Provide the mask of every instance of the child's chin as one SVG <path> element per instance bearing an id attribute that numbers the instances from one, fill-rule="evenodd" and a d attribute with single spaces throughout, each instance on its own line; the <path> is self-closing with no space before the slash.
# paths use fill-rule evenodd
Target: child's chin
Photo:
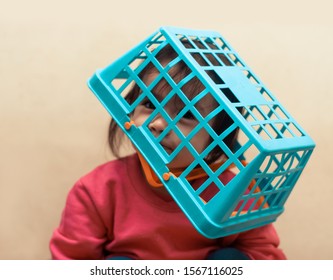
<path id="1" fill-rule="evenodd" d="M 167 165 L 169 169 L 185 169 L 190 163 L 187 164 L 183 162 L 171 162 L 171 163 Z"/>

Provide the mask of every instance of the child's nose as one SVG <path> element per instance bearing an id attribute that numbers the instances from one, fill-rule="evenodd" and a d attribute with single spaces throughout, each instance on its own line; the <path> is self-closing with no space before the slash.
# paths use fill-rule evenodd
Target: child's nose
<path id="1" fill-rule="evenodd" d="M 166 120 L 160 115 L 158 115 L 149 123 L 148 127 L 155 137 L 162 133 L 167 126 L 168 124 Z"/>

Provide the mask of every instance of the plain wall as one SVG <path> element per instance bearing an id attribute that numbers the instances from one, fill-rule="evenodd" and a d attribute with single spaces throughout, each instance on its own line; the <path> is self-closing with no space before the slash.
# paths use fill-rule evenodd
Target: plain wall
<path id="1" fill-rule="evenodd" d="M 108 150 L 106 136 L 109 117 L 105 110 L 86 86 L 86 81 L 97 68 L 102 68 L 163 25 L 214 30 L 220 32 L 315 141 L 317 147 L 309 163 L 286 204 L 285 212 L 275 224 L 281 239 L 281 246 L 290 259 L 333 259 L 332 190 L 332 139 L 333 119 L 332 100 L 333 80 L 332 76 L 333 22 L 330 14 L 333 7 L 330 0 L 305 1 L 295 0 L 266 1 L 262 0 L 244 1 L 182 1 L 176 0 L 162 1 L 83 1 L 1 0 L 0 19 L 0 236 L 0 259 L 50 259 L 48 244 L 53 230 L 58 224 L 68 191 L 77 179 L 98 165 L 110 160 L 112 156 Z"/>

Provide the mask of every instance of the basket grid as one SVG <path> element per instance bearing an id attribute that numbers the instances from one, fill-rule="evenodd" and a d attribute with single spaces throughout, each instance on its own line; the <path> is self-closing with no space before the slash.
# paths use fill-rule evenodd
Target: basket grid
<path id="1" fill-rule="evenodd" d="M 243 206 L 238 206 L 237 214 L 230 215 L 230 219 L 234 219 L 235 217 L 253 212 L 260 211 L 270 208 L 278 208 L 282 206 L 289 195 L 297 179 L 305 166 L 307 160 L 312 151 L 308 150 L 306 151 L 297 151 L 295 152 L 271 155 L 266 158 L 254 179 L 256 183 L 249 193 L 243 194 L 240 204 Z M 247 205 L 249 200 L 253 200 L 252 205 L 245 212 L 244 209 L 245 205 Z M 261 205 L 257 205 L 257 201 L 262 198 Z M 260 187 L 260 191 L 256 192 L 254 191 Z"/>
<path id="2" fill-rule="evenodd" d="M 150 101 L 154 103 L 155 107 L 160 109 L 156 109 L 146 121 L 143 127 L 146 133 L 150 133 L 148 125 L 157 115 L 161 115 L 168 122 L 169 126 L 156 140 L 160 143 L 168 132 L 172 129 L 183 144 L 176 148 L 172 154 L 167 156 L 169 162 L 185 147 L 190 150 L 194 157 L 202 159 L 218 142 L 221 147 L 221 137 L 217 137 L 214 131 L 208 125 L 204 128 L 213 136 L 214 140 L 202 154 L 198 154 L 189 143 L 190 138 L 195 136 L 200 127 L 198 125 L 188 136 L 184 135 L 177 127 L 177 123 L 187 111 L 192 106 L 192 112 L 195 116 L 199 124 L 205 123 L 205 120 L 189 101 L 184 93 L 182 92 L 176 96 L 182 99 L 184 107 L 174 120 L 163 109 L 164 105 L 176 94 L 175 91 L 179 90 L 180 86 L 175 83 L 172 78 L 168 75 L 166 70 L 170 69 L 181 60 L 179 57 L 169 62 L 167 66 L 163 67 L 155 57 L 159 50 L 164 47 L 167 41 L 163 35 L 159 34 L 144 49 L 138 57 L 141 60 L 145 58 L 144 62 L 140 61 L 138 68 L 127 67 L 125 68 L 132 80 L 139 84 L 143 94 L 134 103 L 130 105 L 129 112 L 133 111 L 139 103 L 145 98 L 149 98 Z M 230 52 L 231 50 L 223 40 L 219 38 L 206 38 L 181 36 L 182 40 L 187 39 L 191 44 L 193 49 L 190 53 L 192 57 L 196 58 L 196 62 L 205 61 L 207 64 L 201 66 L 210 68 L 212 66 L 232 66 L 234 65 L 227 57 L 224 53 L 213 53 L 221 50 Z M 237 107 L 241 110 L 247 109 L 244 119 L 250 116 L 255 120 L 252 126 L 260 136 L 264 132 L 272 138 L 272 132 L 267 130 L 273 126 L 270 123 L 266 125 L 263 121 L 271 121 L 276 115 L 272 109 L 267 113 L 262 111 L 255 106 Z M 165 79 L 171 87 L 173 89 L 161 103 L 156 99 L 153 93 L 153 88 L 161 79 Z M 138 81 L 139 73 L 146 67 L 148 63 L 153 63 L 159 74 L 148 87 L 142 80 Z M 213 69 L 204 70 L 215 84 L 221 85 L 225 84 L 223 80 L 216 73 Z M 239 103 L 239 101 L 228 87 L 219 88 L 232 103 Z M 251 74 L 249 70 L 243 70 L 246 77 L 254 83 L 258 83 L 258 80 Z M 230 59 L 237 64 L 244 65 L 235 54 L 227 53 Z M 195 76 L 192 72 L 191 74 L 180 82 L 185 83 Z M 231 162 L 238 167 L 238 173 L 242 168 L 237 159 Z M 224 144 L 223 149 L 227 154 L 231 152 Z M 262 93 L 268 93 L 261 86 L 260 88 Z M 124 88 L 119 88 L 119 92 L 123 92 Z M 228 135 L 229 129 L 223 134 Z M 283 131 L 290 131 L 283 127 Z M 208 40 L 210 44 L 205 44 Z M 129 82 L 123 84 L 127 86 Z M 215 45 L 216 40 L 219 44 Z M 202 52 L 209 50 L 209 52 Z"/>
<path id="3" fill-rule="evenodd" d="M 244 117 L 251 125 L 254 131 L 265 140 L 277 139 L 285 137 L 300 137 L 304 135 L 300 128 L 292 121 L 279 105 L 277 105 L 272 96 L 258 81 L 260 81 L 248 69 L 243 72 L 249 80 L 258 85 L 257 89 L 269 102 L 260 106 L 251 105 L 243 106 L 238 106 L 237 109 L 245 111 Z M 163 71 L 163 68 L 156 59 L 154 55 L 160 51 L 167 43 L 165 37 L 159 34 L 153 42 L 147 45 L 143 52 L 134 60 L 139 59 L 140 61 L 137 68 L 126 67 L 124 70 L 133 78 L 125 81 L 123 87 L 118 89 L 122 94 L 125 88 L 134 80 L 138 82 L 137 78 L 140 72 L 146 67 L 148 63 L 152 62 L 158 71 Z M 200 56 L 200 59 L 195 59 L 203 68 L 219 65 L 232 66 L 233 64 L 227 59 L 225 54 L 219 52 L 215 57 L 213 52 L 222 51 L 214 44 L 214 40 L 210 38 L 204 37 L 205 40 L 210 42 L 216 48 L 211 48 L 198 37 L 189 38 L 185 36 L 180 37 L 189 40 L 200 40 L 200 45 L 196 41 L 192 44 L 195 52 L 190 52 L 193 58 Z M 229 100 L 236 100 L 231 103 L 239 103 L 239 101 L 228 87 L 225 87 L 220 89 Z M 211 77 L 216 84 L 224 84 L 223 79 L 217 80 L 219 76 L 211 69 L 205 70 L 209 77 Z M 161 76 L 154 81 L 154 86 L 163 76 L 172 87 L 178 89 L 177 85 L 174 82 L 168 75 L 160 74 Z M 166 68 L 170 68 L 175 64 L 182 60 L 178 57 L 169 63 Z M 241 60 L 235 54 L 231 53 L 227 53 L 233 62 Z M 133 111 L 136 106 L 144 97 L 138 99 L 130 106 L 129 111 Z M 221 45 L 224 52 L 226 49 L 230 52 L 230 48 L 225 48 L 226 44 L 221 39 Z M 207 49 L 211 52 L 201 55 L 200 52 Z M 218 55 L 222 57 L 220 63 L 217 59 Z M 149 94 L 151 89 L 149 86 L 146 90 Z M 203 60 L 207 62 L 207 65 L 202 65 Z M 214 62 L 211 61 L 214 56 Z M 191 76 L 188 79 L 193 77 L 193 73 Z M 146 60 L 142 61 L 143 57 Z M 184 96 L 182 93 L 180 97 Z M 184 83 L 187 81 L 181 81 Z M 244 67 L 242 62 L 243 69 Z"/>

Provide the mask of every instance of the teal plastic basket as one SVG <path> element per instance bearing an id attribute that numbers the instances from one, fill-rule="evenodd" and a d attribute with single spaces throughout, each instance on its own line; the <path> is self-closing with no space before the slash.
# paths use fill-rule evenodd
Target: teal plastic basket
<path id="1" fill-rule="evenodd" d="M 88 82 L 90 88 L 145 159 L 180 207 L 200 233 L 209 238 L 216 238 L 240 232 L 271 223 L 284 211 L 284 205 L 302 172 L 315 146 L 314 142 L 253 72 L 224 38 L 218 32 L 167 27 L 163 27 L 104 69 L 97 70 Z M 177 95 L 198 121 L 198 126 L 188 135 L 184 135 L 176 125 L 182 116 L 171 118 L 163 108 L 172 95 Z M 170 77 L 169 70 L 180 61 L 184 62 L 192 72 L 185 79 L 197 77 L 206 89 L 191 101 L 182 91 L 183 80 L 177 83 Z M 142 126 L 132 125 L 130 116 L 143 99 L 148 99 L 154 104 L 155 110 Z M 192 153 L 194 161 L 176 176 L 165 176 L 171 173 L 167 165 L 185 148 Z M 207 122 L 223 110 L 232 118 L 232 125 L 220 134 L 215 133 Z M 213 140 L 204 151 L 198 153 L 191 144 L 191 140 L 201 129 L 205 129 Z M 219 105 L 209 114 L 203 117 L 194 105 L 210 93 Z M 181 144 L 169 155 L 160 143 L 166 134 L 172 130 L 181 140 Z M 204 160 L 207 154 L 217 146 L 224 151 L 225 159 L 218 167 L 213 169 Z M 179 56 L 166 65 L 162 65 L 156 58 L 156 54 L 169 43 Z M 168 124 L 166 131 L 155 137 L 147 126 L 157 114 L 161 115 Z M 161 101 L 155 98 L 152 89 L 161 78 L 166 80 L 172 89 L 169 95 Z M 139 76 L 148 63 L 153 64 L 159 73 L 151 84 L 146 85 Z M 192 183 L 187 177 L 198 165 L 208 175 L 199 186 Z M 237 148 L 231 149 L 223 142 L 236 128 L 239 132 Z M 130 103 L 126 101 L 125 96 L 134 83 L 139 86 L 141 92 L 137 99 Z M 233 179 L 224 183 L 220 178 L 226 170 L 232 170 L 235 175 Z M 213 193 L 209 198 L 205 197 L 206 192 Z"/>

